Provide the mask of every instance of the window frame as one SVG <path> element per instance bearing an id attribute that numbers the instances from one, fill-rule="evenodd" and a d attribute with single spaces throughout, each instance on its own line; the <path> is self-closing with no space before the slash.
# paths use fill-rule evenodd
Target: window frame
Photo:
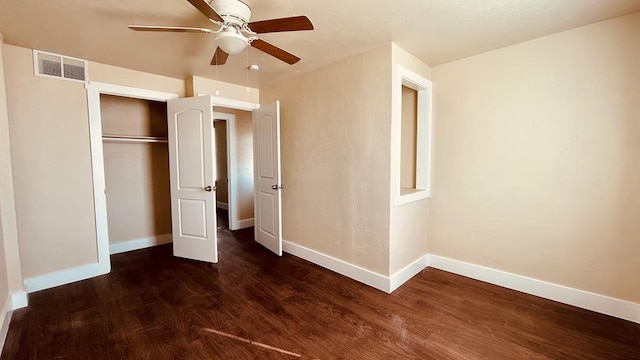
<path id="1" fill-rule="evenodd" d="M 425 199 L 430 197 L 431 141 L 432 105 L 432 82 L 424 77 L 396 63 L 393 71 L 392 94 L 392 129 L 391 134 L 392 138 L 391 165 L 392 174 L 391 189 L 391 200 L 393 207 Z M 417 116 L 416 139 L 416 188 L 401 188 L 400 183 L 401 174 L 402 118 L 402 86 L 414 89 L 417 93 Z"/>

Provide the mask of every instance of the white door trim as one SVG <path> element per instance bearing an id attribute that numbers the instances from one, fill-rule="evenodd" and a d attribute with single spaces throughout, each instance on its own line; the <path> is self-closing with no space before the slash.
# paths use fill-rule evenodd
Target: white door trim
<path id="1" fill-rule="evenodd" d="M 87 94 L 89 122 L 90 146 L 92 165 L 93 188 L 94 198 L 94 208 L 96 223 L 96 230 L 98 254 L 98 270 L 93 276 L 108 273 L 111 267 L 110 260 L 109 241 L 107 221 L 107 208 L 105 190 L 105 180 L 101 118 L 100 95 L 104 94 L 156 101 L 165 101 L 178 98 L 178 94 L 162 92 L 144 89 L 98 82 L 89 82 L 86 86 Z"/>

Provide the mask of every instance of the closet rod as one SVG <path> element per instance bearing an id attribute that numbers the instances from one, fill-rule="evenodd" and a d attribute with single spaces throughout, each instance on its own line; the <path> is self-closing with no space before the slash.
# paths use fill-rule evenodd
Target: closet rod
<path id="1" fill-rule="evenodd" d="M 105 135 L 101 138 L 106 142 L 122 142 L 145 143 L 166 143 L 168 142 L 167 138 L 161 137 L 134 136 L 118 135 Z"/>

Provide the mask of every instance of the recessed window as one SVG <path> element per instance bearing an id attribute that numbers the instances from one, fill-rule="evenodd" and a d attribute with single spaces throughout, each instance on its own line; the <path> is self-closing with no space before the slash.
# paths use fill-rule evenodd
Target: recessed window
<path id="1" fill-rule="evenodd" d="M 401 151 L 400 174 L 400 180 L 401 194 L 403 189 L 416 189 L 416 174 L 417 128 L 417 105 L 418 91 L 403 85 L 402 88 L 402 100 L 401 105 L 402 109 L 401 124 Z"/>
<path id="2" fill-rule="evenodd" d="M 394 103 L 392 126 L 393 148 L 392 171 L 394 171 L 392 190 L 393 205 L 400 205 L 429 197 L 430 159 L 431 87 L 431 82 L 425 78 L 397 64 L 394 74 L 394 87 L 393 91 Z"/>

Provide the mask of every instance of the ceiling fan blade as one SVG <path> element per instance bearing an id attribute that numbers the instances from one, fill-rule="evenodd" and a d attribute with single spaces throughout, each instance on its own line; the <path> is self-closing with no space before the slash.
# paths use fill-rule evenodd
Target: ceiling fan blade
<path id="1" fill-rule="evenodd" d="M 213 33 L 213 31 L 209 29 L 203 28 L 184 27 L 166 26 L 159 26 L 137 25 L 129 25 L 128 27 L 133 30 L 138 31 L 145 31 L 168 32 L 181 32 L 204 33 Z"/>
<path id="2" fill-rule="evenodd" d="M 218 47 L 212 59 L 210 64 L 215 66 L 216 65 L 221 65 L 225 64 L 229 54 L 224 51 L 220 48 Z"/>
<path id="3" fill-rule="evenodd" d="M 297 16 L 295 17 L 281 18 L 275 19 L 252 22 L 248 24 L 249 28 L 256 33 L 263 33 L 282 32 L 289 31 L 312 30 L 314 29 L 313 25 L 309 19 L 305 16 Z"/>
<path id="4" fill-rule="evenodd" d="M 283 61 L 291 65 L 297 63 L 300 59 L 300 58 L 281 49 L 275 46 L 260 39 L 256 39 L 251 42 L 251 46 L 252 46 L 262 51 Z"/>
<path id="5" fill-rule="evenodd" d="M 208 3 L 204 0 L 186 0 L 190 3 L 202 13 L 210 19 L 215 21 L 224 22 L 224 20 Z"/>

